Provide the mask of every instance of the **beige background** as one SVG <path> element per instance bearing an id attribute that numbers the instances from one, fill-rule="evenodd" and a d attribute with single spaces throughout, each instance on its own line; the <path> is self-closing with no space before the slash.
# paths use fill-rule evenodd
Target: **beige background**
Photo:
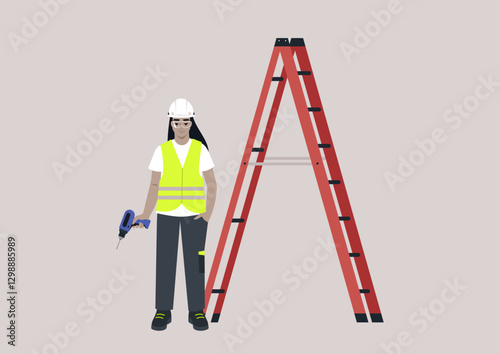
<path id="1" fill-rule="evenodd" d="M 381 344 L 396 341 L 400 332 L 407 331 L 412 341 L 403 353 L 492 353 L 498 350 L 498 286 L 496 270 L 498 266 L 498 144 L 500 92 L 495 92 L 455 131 L 442 118 L 443 113 L 473 93 L 480 75 L 500 80 L 498 1 L 402 1 L 403 11 L 392 18 L 392 22 L 348 63 L 339 48 L 340 42 L 353 43 L 354 29 L 373 21 L 369 11 L 387 8 L 388 1 L 222 1 L 232 8 L 219 17 L 212 1 L 74 1 L 61 6 L 59 13 L 16 53 L 7 38 L 9 32 L 21 33 L 22 17 L 30 18 L 41 9 L 36 1 L 3 2 L 0 6 L 1 52 L 0 83 L 2 128 L 0 132 L 1 170 L 0 232 L 18 236 L 18 347 L 13 351 L 2 339 L 1 352 L 39 353 L 50 341 L 48 334 L 63 331 L 67 322 L 76 322 L 81 331 L 60 353 L 229 353 L 223 334 L 237 334 L 238 318 L 247 319 L 256 309 L 252 302 L 267 300 L 274 289 L 282 290 L 286 299 L 249 337 L 233 347 L 236 353 L 384 353 Z M 194 104 L 199 125 L 208 142 L 219 176 L 242 158 L 238 146 L 246 141 L 276 36 L 305 39 L 384 317 L 384 324 L 356 324 L 336 254 L 321 262 L 295 293 L 280 277 L 313 254 L 319 238 L 328 239 L 329 230 L 312 170 L 308 167 L 268 167 L 263 171 L 220 322 L 205 332 L 195 332 L 187 322 L 187 308 L 182 258 L 178 260 L 176 296 L 173 321 L 165 332 L 152 332 L 149 325 L 154 313 L 155 219 L 149 231 L 133 230 L 115 252 L 119 220 L 126 208 L 142 212 L 150 176 L 147 166 L 156 146 L 165 140 L 167 124 L 165 113 L 175 97 L 186 97 Z M 429 138 L 435 128 L 442 128 L 449 138 L 392 193 L 383 173 L 397 170 L 399 154 L 407 158 L 416 147 L 414 140 Z M 75 148 L 84 138 L 82 130 L 96 129 L 103 117 L 108 117 L 116 128 L 60 183 L 50 164 L 65 161 L 66 145 Z M 307 156 L 291 95 L 286 91 L 280 115 L 290 123 L 272 139 L 269 155 Z M 171 74 L 124 121 L 110 110 L 110 104 L 142 81 L 148 65 Z M 124 268 L 135 277 L 88 325 L 76 312 L 77 307 L 104 289 L 113 277 L 112 271 Z M 437 302 L 447 280 L 456 279 L 467 287 L 422 333 L 408 321 L 414 312 Z M 207 243 L 207 270 L 211 263 L 236 177 L 220 187 L 216 207 L 210 222 Z M 7 326 L 6 301 L 2 301 L 1 326 Z M 5 243 L 1 243 L 1 263 L 5 265 Z M 5 271 L 2 267 L 2 289 L 6 289 Z"/>

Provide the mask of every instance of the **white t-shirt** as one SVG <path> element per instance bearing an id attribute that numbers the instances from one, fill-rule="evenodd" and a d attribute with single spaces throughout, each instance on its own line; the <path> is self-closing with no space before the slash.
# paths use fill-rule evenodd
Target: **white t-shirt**
<path id="1" fill-rule="evenodd" d="M 213 161 L 207 148 L 202 143 L 201 150 L 199 168 L 200 177 L 203 177 L 202 172 L 212 169 L 214 165 Z M 156 148 L 156 149 L 149 165 L 150 170 L 158 172 L 163 172 L 163 159 L 161 145 Z M 173 138 L 172 141 L 173 145 L 182 167 L 183 167 L 192 141 L 190 138 L 187 143 L 183 145 L 179 145 Z M 174 210 L 166 212 L 158 212 L 156 213 L 173 216 L 186 216 L 199 215 L 190 211 L 181 204 L 179 207 Z"/>

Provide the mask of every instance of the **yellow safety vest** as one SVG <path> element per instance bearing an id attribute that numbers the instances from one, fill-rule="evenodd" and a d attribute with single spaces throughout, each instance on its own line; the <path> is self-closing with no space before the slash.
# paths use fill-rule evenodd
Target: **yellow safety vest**
<path id="1" fill-rule="evenodd" d="M 206 211 L 205 195 L 204 188 L 204 181 L 199 172 L 199 167 L 202 143 L 198 140 L 192 139 L 190 147 L 183 168 L 181 165 L 171 139 L 161 145 L 163 160 L 163 170 L 159 185 L 158 197 L 156 210 L 162 212 L 171 211 L 177 208 L 182 204 L 190 211 L 196 213 L 202 213 Z"/>

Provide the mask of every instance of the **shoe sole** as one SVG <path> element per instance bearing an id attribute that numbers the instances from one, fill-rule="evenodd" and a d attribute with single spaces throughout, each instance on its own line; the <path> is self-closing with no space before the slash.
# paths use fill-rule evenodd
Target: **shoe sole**
<path id="1" fill-rule="evenodd" d="M 153 325 L 151 326 L 152 330 L 159 331 L 165 330 L 166 329 L 168 324 L 171 323 L 171 319 L 170 317 L 167 321 L 167 323 L 163 326 L 155 326 Z"/>
<path id="2" fill-rule="evenodd" d="M 193 328 L 196 330 L 200 331 L 207 330 L 209 328 L 208 324 L 205 326 L 195 326 L 192 321 L 190 317 L 188 317 L 188 322 L 191 324 L 193 324 Z"/>

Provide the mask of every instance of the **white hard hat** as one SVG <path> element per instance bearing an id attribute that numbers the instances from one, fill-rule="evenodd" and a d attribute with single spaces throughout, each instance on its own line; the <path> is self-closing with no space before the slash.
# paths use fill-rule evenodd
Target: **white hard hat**
<path id="1" fill-rule="evenodd" d="M 193 107 L 190 102 L 183 98 L 178 98 L 171 104 L 169 110 L 167 114 L 168 117 L 183 118 L 189 118 L 195 116 L 195 111 L 194 113 Z"/>

